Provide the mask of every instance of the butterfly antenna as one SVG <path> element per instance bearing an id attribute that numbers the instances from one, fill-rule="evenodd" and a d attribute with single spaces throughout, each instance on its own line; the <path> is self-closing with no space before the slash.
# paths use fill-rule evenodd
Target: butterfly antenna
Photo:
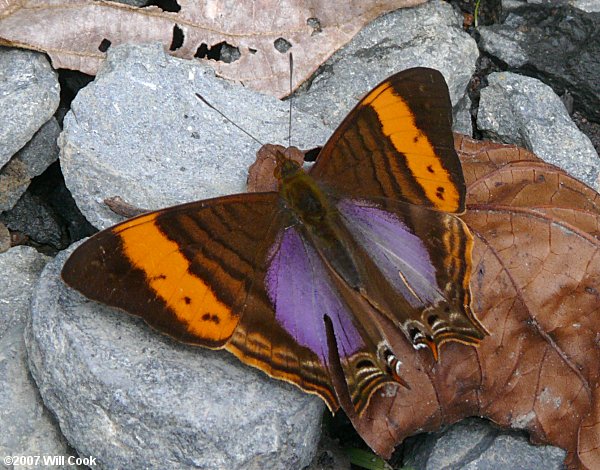
<path id="1" fill-rule="evenodd" d="M 292 123 L 292 107 L 293 93 L 292 95 L 293 89 L 293 56 L 290 51 L 289 58 L 289 88 L 290 92 L 289 99 L 289 114 L 288 137 L 288 147 L 292 146 L 291 145 Z"/>
<path id="2" fill-rule="evenodd" d="M 264 144 L 254 136 L 240 126 L 218 109 L 205 99 L 204 97 L 197 93 L 195 93 L 198 99 L 199 99 L 210 108 L 219 114 L 224 118 L 231 124 L 248 136 L 263 147 Z"/>

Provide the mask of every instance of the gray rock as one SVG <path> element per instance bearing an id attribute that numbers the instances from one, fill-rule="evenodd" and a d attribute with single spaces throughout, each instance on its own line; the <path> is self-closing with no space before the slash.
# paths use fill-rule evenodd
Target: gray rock
<path id="1" fill-rule="evenodd" d="M 489 86 L 482 89 L 477 120 L 478 129 L 488 138 L 506 143 L 514 143 L 530 150 L 543 159 L 559 167 L 593 187 L 597 187 L 600 168 L 600 159 L 588 137 L 578 129 L 569 116 L 563 103 L 550 87 L 533 78 L 522 76 L 508 72 L 490 74 L 488 78 Z"/>
<path id="2" fill-rule="evenodd" d="M 418 470 L 494 470 L 504 468 L 517 468 L 521 470 L 537 470 L 542 468 L 548 470 L 565 468 L 563 462 L 566 454 L 564 450 L 550 446 L 534 446 L 530 444 L 524 434 L 512 431 L 501 431 L 490 423 L 480 419 L 470 418 L 448 427 L 444 431 L 410 438 L 406 443 L 404 464 Z"/>
<path id="3" fill-rule="evenodd" d="M 37 279 L 47 259 L 33 248 L 20 246 L 0 254 L 0 375 L 1 379 L 0 394 L 0 456 L 19 455 L 60 455 L 67 456 L 71 455 L 66 442 L 62 436 L 53 418 L 43 405 L 41 398 L 28 370 L 23 334 L 29 312 L 30 299 Z M 20 466 L 17 468 L 39 468 L 39 466 Z"/>
<path id="4" fill-rule="evenodd" d="M 600 0 L 502 0 L 503 8 L 505 3 L 514 8 L 524 5 L 551 5 L 555 6 L 570 5 L 587 12 L 591 12 L 600 11 Z"/>
<path id="5" fill-rule="evenodd" d="M 600 37 L 597 33 L 600 22 L 600 12 L 588 13 L 568 5 L 559 6 L 546 4 L 525 6 L 512 10 L 503 24 L 479 28 L 482 38 L 480 45 L 483 51 L 506 63 L 516 71 L 522 71 L 528 75 L 532 75 L 551 85 L 557 94 L 562 95 L 566 90 L 572 94 L 575 100 L 575 108 L 583 111 L 591 119 L 600 121 L 600 81 L 597 74 L 600 69 Z"/>
<path id="6" fill-rule="evenodd" d="M 56 119 L 52 118 L 40 128 L 29 142 L 11 158 L 9 162 L 0 170 L 0 212 L 11 209 L 25 191 L 34 177 L 39 175 L 58 158 L 58 147 L 56 141 L 60 132 L 60 128 Z"/>
<path id="7" fill-rule="evenodd" d="M 502 10 L 504 11 L 508 11 L 516 9 L 523 6 L 527 4 L 527 0 L 501 0 Z"/>
<path id="8" fill-rule="evenodd" d="M 16 152 L 29 141 L 42 125 L 50 119 L 58 107 L 60 96 L 60 92 L 57 77 L 44 55 L 36 52 L 0 47 L 0 167 L 4 166 Z"/>
<path id="9" fill-rule="evenodd" d="M 551 5 L 555 6 L 570 5 L 588 13 L 600 11 L 600 0 L 502 0 L 502 8 L 506 11 L 513 9 L 515 9 L 528 4 L 536 4 Z"/>
<path id="10" fill-rule="evenodd" d="M 3 222 L 11 230 L 24 234 L 30 239 L 36 243 L 42 245 L 48 245 L 56 250 L 64 249 L 68 244 L 68 236 L 65 228 L 59 217 L 48 203 L 42 198 L 29 192 L 25 192 L 12 209 L 0 214 L 0 222 Z"/>
<path id="11" fill-rule="evenodd" d="M 25 333 L 31 371 L 47 406 L 56 415 L 65 436 L 81 455 L 97 457 L 98 468 L 131 468 L 280 469 L 303 468 L 312 460 L 318 442 L 323 404 L 318 398 L 301 392 L 291 385 L 270 379 L 263 373 L 244 365 L 225 351 L 211 351 L 179 344 L 150 329 L 141 320 L 85 299 L 62 283 L 59 272 L 69 252 L 62 252 L 44 269 L 33 300 L 31 320 Z"/>
<path id="12" fill-rule="evenodd" d="M 19 327 L 23 330 L 26 322 L 30 299 L 36 281 L 46 262 L 47 258 L 30 247 L 21 246 L 15 247 L 0 255 L 0 307 L 0 314 L 2 319 L 0 323 L 0 337 L 5 339 L 8 331 Z"/>
<path id="13" fill-rule="evenodd" d="M 453 125 L 453 131 L 461 133 L 467 135 L 471 136 L 473 131 L 472 122 L 471 107 L 472 103 L 470 98 L 466 93 L 463 98 L 459 101 L 455 107 L 455 115 Z"/>
<path id="14" fill-rule="evenodd" d="M 600 12 L 600 0 L 571 0 L 571 4 L 577 8 L 584 11 L 589 13 L 594 12 Z"/>
<path id="15" fill-rule="evenodd" d="M 440 70 L 448 82 L 452 103 L 459 106 L 454 110 L 463 109 L 459 104 L 465 95 L 469 81 L 474 71 L 479 52 L 475 41 L 462 30 L 462 19 L 447 2 L 435 0 L 413 8 L 401 9 L 381 17 L 359 32 L 350 43 L 338 51 L 321 67 L 310 84 L 309 90 L 299 92 L 294 100 L 294 108 L 320 117 L 325 124 L 333 127 L 337 126 L 359 99 L 378 83 L 394 73 L 411 67 L 424 66 Z"/>
<path id="16" fill-rule="evenodd" d="M 148 4 L 148 0 L 115 0 L 119 3 L 127 4 L 131 6 L 140 7 L 142 7 Z"/>
<path id="17" fill-rule="evenodd" d="M 212 69 L 204 65 L 171 57 L 165 54 L 161 45 L 122 46 L 109 49 L 107 62 L 92 83 L 79 92 L 64 120 L 64 129 L 59 139 L 61 165 L 67 185 L 85 217 L 98 228 L 110 226 L 120 219 L 102 203 L 105 198 L 119 196 L 134 206 L 152 209 L 215 196 L 245 191 L 248 167 L 253 162 L 260 145 L 198 99 L 194 93 L 199 93 L 223 113 L 262 142 L 286 144 L 288 134 L 288 104 L 216 78 Z M 331 132 L 316 120 L 297 111 L 294 115 L 293 144 L 302 148 L 312 148 L 324 142 Z"/>
<path id="18" fill-rule="evenodd" d="M 492 56 L 499 57 L 510 67 L 517 68 L 526 64 L 528 60 L 527 54 L 521 45 L 526 36 L 524 32 L 514 29 L 509 29 L 502 25 L 493 25 L 489 26 L 484 26 L 479 28 L 480 36 L 479 46 Z"/>

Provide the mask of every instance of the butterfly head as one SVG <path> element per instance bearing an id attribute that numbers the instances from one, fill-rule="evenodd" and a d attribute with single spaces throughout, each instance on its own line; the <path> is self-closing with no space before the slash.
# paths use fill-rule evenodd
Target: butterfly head
<path id="1" fill-rule="evenodd" d="M 282 152 L 277 150 L 275 154 L 276 160 L 276 166 L 274 171 L 274 175 L 278 181 L 283 182 L 288 181 L 296 175 L 301 171 L 301 166 L 298 162 L 291 159 Z"/>

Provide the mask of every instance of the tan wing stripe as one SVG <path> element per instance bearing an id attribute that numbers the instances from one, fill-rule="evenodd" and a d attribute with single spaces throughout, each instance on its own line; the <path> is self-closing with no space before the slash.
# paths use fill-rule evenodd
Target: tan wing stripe
<path id="1" fill-rule="evenodd" d="M 159 213 L 154 213 L 143 217 L 137 218 L 130 223 L 123 223 L 115 234 L 121 238 L 123 251 L 132 265 L 144 272 L 148 285 L 156 295 L 164 301 L 168 308 L 172 310 L 180 321 L 186 324 L 189 332 L 198 337 L 213 341 L 222 341 L 230 337 L 238 323 L 238 317 L 224 304 L 216 296 L 209 286 L 200 278 L 190 273 L 189 268 L 190 263 L 180 251 L 178 245 L 165 236 L 160 230 L 155 220 Z"/>
<path id="2" fill-rule="evenodd" d="M 429 139 L 416 125 L 414 115 L 406 101 L 396 94 L 390 84 L 386 82 L 371 92 L 370 96 L 362 104 L 373 108 L 377 114 L 382 127 L 382 132 L 389 138 L 396 149 L 406 157 L 406 164 L 412 174 L 424 191 L 427 197 L 437 209 L 450 212 L 456 211 L 460 204 L 460 196 L 448 171 L 442 166 L 442 162 Z M 401 171 L 398 167 L 393 171 Z"/>

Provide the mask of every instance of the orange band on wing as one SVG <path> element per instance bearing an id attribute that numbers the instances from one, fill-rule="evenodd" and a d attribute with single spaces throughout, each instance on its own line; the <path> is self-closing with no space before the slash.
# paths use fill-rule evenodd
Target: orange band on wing
<path id="1" fill-rule="evenodd" d="M 394 89 L 387 82 L 372 91 L 362 104 L 372 107 L 377 114 L 381 124 L 383 133 L 389 137 L 396 150 L 406 156 L 406 164 L 415 179 L 423 189 L 427 197 L 437 209 L 450 212 L 456 211 L 460 204 L 460 196 L 448 172 L 442 165 L 441 161 L 428 137 L 416 125 L 413 113 L 408 105 L 401 97 L 394 93 Z M 396 167 L 392 171 L 403 171 Z"/>
<path id="2" fill-rule="evenodd" d="M 237 325 L 239 318 L 223 303 L 217 298 L 212 290 L 202 279 L 189 272 L 190 263 L 180 251 L 178 245 L 163 234 L 154 221 L 158 214 L 153 213 L 119 225 L 115 234 L 121 238 L 124 252 L 133 266 L 143 271 L 149 286 L 155 293 L 177 317 L 182 322 L 187 325 L 188 331 L 195 336 L 212 341 L 220 341 L 228 339 Z"/>

